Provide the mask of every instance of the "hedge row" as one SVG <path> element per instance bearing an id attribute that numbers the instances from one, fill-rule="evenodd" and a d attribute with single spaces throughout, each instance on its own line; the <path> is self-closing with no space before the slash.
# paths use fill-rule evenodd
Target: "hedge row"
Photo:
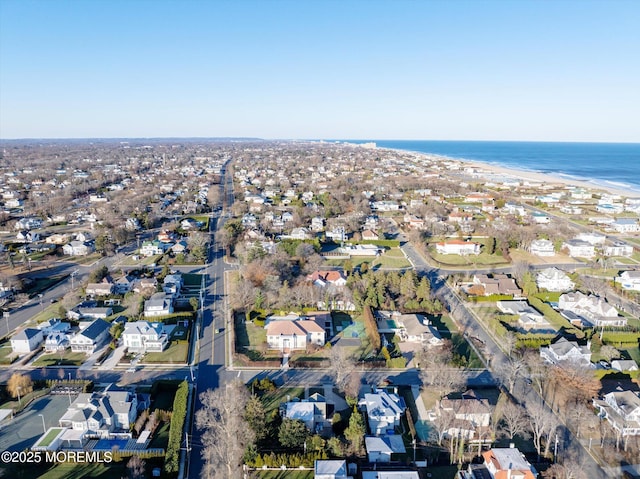
<path id="1" fill-rule="evenodd" d="M 264 466 L 275 468 L 279 468 L 284 465 L 285 467 L 294 468 L 302 466 L 305 467 L 313 467 L 316 460 L 320 460 L 329 459 L 325 451 L 318 451 L 304 454 L 299 453 L 291 454 L 276 454 L 272 452 L 269 454 L 257 455 L 255 459 L 247 462 L 248 467 L 261 468 Z"/>
<path id="2" fill-rule="evenodd" d="M 172 475 L 177 474 L 179 467 L 179 458 L 183 427 L 186 418 L 188 395 L 188 385 L 187 381 L 182 381 L 177 390 L 174 399 L 172 415 L 171 419 L 169 437 L 164 465 L 166 473 Z"/>

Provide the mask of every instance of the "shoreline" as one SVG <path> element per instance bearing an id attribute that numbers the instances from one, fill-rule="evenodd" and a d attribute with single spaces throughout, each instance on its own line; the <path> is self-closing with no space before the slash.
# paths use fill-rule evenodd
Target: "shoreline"
<path id="1" fill-rule="evenodd" d="M 468 159 L 418 151 L 394 148 L 376 147 L 377 149 L 414 154 L 426 159 L 459 163 L 479 170 L 473 173 L 487 180 L 487 175 L 500 175 L 542 184 L 554 184 L 577 187 L 596 192 L 600 191 L 626 198 L 640 198 L 640 188 L 627 187 L 613 184 L 606 184 L 607 180 L 595 178 L 578 179 L 561 173 L 550 173 L 532 170 L 518 169 L 511 166 Z"/>

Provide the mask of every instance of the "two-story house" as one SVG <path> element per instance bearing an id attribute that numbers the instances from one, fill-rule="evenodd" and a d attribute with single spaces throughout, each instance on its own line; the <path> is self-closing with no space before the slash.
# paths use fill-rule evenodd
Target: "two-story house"
<path id="1" fill-rule="evenodd" d="M 111 325 L 110 323 L 102 319 L 97 319 L 82 330 L 73 335 L 69 341 L 72 352 L 83 352 L 89 355 L 107 344 L 110 338 L 109 332 Z"/>
<path id="2" fill-rule="evenodd" d="M 306 349 L 308 345 L 314 344 L 320 346 L 324 346 L 326 339 L 326 333 L 324 327 L 318 323 L 315 319 L 306 319 L 302 316 L 295 319 L 273 319 L 276 317 L 269 317 L 265 326 L 267 334 L 267 343 L 270 349 L 277 349 L 285 352 L 295 350 Z"/>
<path id="3" fill-rule="evenodd" d="M 623 436 L 631 436 L 640 435 L 640 393 L 629 390 L 623 391 L 616 391 L 605 394 L 603 398 L 599 399 L 594 399 L 593 404 L 599 410 L 600 416 L 606 419 L 616 431 L 617 431 Z"/>
<path id="4" fill-rule="evenodd" d="M 364 398 L 360 400 L 358 404 L 360 408 L 366 411 L 370 430 L 372 434 L 376 435 L 387 434 L 393 434 L 395 428 L 399 426 L 401 417 L 406 410 L 406 406 L 403 398 L 394 393 L 389 393 L 385 391 L 378 391 L 374 393 L 365 393 Z"/>
<path id="5" fill-rule="evenodd" d="M 557 268 L 550 267 L 539 271 L 536 276 L 536 283 L 539 289 L 544 289 L 553 292 L 563 292 L 573 290 L 575 287 L 575 283 L 569 278 L 567 274 Z"/>
<path id="6" fill-rule="evenodd" d="M 590 345 L 580 346 L 576 341 L 570 341 L 563 337 L 549 346 L 540 348 L 540 356 L 546 361 L 551 364 L 557 364 L 562 362 L 566 362 L 581 366 L 591 366 L 591 356 Z"/>
<path id="7" fill-rule="evenodd" d="M 144 308 L 144 317 L 152 317 L 165 316 L 173 313 L 174 311 L 172 298 L 163 292 L 164 293 L 157 293 L 151 296 L 149 300 L 145 301 Z"/>
<path id="8" fill-rule="evenodd" d="M 132 322 L 127 322 L 121 336 L 125 347 L 127 347 L 129 352 L 162 352 L 168 343 L 168 336 L 164 331 L 164 325 L 160 322 L 134 321 Z"/>

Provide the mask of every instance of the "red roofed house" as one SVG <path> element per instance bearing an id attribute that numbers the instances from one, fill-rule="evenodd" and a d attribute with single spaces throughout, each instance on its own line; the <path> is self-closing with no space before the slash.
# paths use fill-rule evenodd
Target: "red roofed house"
<path id="1" fill-rule="evenodd" d="M 315 285 L 323 287 L 327 286 L 329 284 L 336 286 L 344 286 L 346 283 L 346 278 L 342 270 L 332 270 L 330 271 L 316 271 L 311 274 L 307 277 L 308 280 L 313 282 Z"/>
<path id="2" fill-rule="evenodd" d="M 320 346 L 325 345 L 326 335 L 325 330 L 316 320 L 299 318 L 297 319 L 279 319 L 270 321 L 266 324 L 265 328 L 267 332 L 267 341 L 269 348 L 285 351 L 306 349 L 308 345 L 313 344 Z"/>
<path id="3" fill-rule="evenodd" d="M 467 255 L 472 254 L 476 255 L 480 254 L 481 244 L 473 242 L 455 239 L 451 240 L 437 243 L 436 248 L 437 253 L 444 254 L 450 254 Z"/>
<path id="4" fill-rule="evenodd" d="M 484 464 L 493 479 L 535 479 L 538 475 L 536 469 L 529 463 L 521 452 L 516 447 L 510 448 L 494 448 L 483 453 Z"/>

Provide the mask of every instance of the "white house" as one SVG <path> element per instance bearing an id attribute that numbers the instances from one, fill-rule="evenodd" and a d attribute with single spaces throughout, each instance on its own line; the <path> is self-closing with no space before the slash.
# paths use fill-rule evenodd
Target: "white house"
<path id="1" fill-rule="evenodd" d="M 360 408 L 366 410 L 368 419 L 369 427 L 372 434 L 379 435 L 389 433 L 393 434 L 395 428 L 399 426 L 401 417 L 406 410 L 406 406 L 403 398 L 393 393 L 388 393 L 385 391 L 378 391 L 374 393 L 365 393 L 364 398 L 359 401 Z"/>
<path id="2" fill-rule="evenodd" d="M 110 336 L 109 332 L 111 325 L 110 323 L 102 319 L 97 319 L 88 326 L 71 337 L 70 341 L 71 350 L 74 352 L 83 352 L 89 355 L 107 344 L 111 336 Z"/>
<path id="3" fill-rule="evenodd" d="M 629 257 L 632 255 L 634 250 L 632 246 L 619 241 L 615 241 L 612 245 L 607 245 L 603 247 L 603 254 L 606 256 L 618 256 Z"/>
<path id="4" fill-rule="evenodd" d="M 470 440 L 476 441 L 491 442 L 492 435 L 489 427 L 493 413 L 493 408 L 488 400 L 477 397 L 475 391 L 469 390 L 463 394 L 460 398 L 453 399 L 445 398 L 440 401 L 437 410 L 437 414 L 449 413 L 456 419 L 455 423 L 447 430 L 446 434 L 450 437 L 460 436 Z"/>
<path id="5" fill-rule="evenodd" d="M 44 335 L 47 336 L 58 333 L 67 333 L 71 328 L 70 323 L 61 321 L 59 318 L 52 318 L 48 320 L 38 324 L 38 329 L 42 330 Z"/>
<path id="6" fill-rule="evenodd" d="M 69 407 L 65 413 L 59 420 L 60 426 L 83 432 L 87 437 L 106 438 L 131 438 L 131 425 L 135 422 L 138 403 L 136 394 L 128 391 L 107 391 L 101 392 L 81 393 Z"/>
<path id="7" fill-rule="evenodd" d="M 312 433 L 320 433 L 324 429 L 331 426 L 331 422 L 327 420 L 327 404 L 325 398 L 319 394 L 314 394 L 309 399 L 305 400 L 285 403 L 282 407 L 282 417 L 295 420 L 301 420 Z"/>
<path id="8" fill-rule="evenodd" d="M 527 301 L 519 301 L 503 300 L 496 303 L 498 309 L 503 313 L 518 316 L 518 322 L 525 330 L 553 330 L 552 326 L 546 319 L 544 315 L 530 305 L 529 305 Z"/>
<path id="9" fill-rule="evenodd" d="M 592 232 L 584 232 L 577 235 L 575 239 L 582 240 L 580 241 L 585 241 L 595 246 L 601 246 L 605 244 L 606 240 L 606 235 L 598 233 Z"/>
<path id="10" fill-rule="evenodd" d="M 307 276 L 307 280 L 312 282 L 315 286 L 324 287 L 329 286 L 342 287 L 346 285 L 347 281 L 345 274 L 342 270 L 329 270 L 327 271 L 316 271 Z"/>
<path id="11" fill-rule="evenodd" d="M 540 356 L 546 361 L 551 364 L 557 364 L 563 362 L 569 362 L 576 365 L 585 366 L 591 366 L 591 352 L 588 344 L 585 346 L 580 346 L 577 342 L 569 341 L 564 337 L 546 347 L 540 347 Z"/>
<path id="12" fill-rule="evenodd" d="M 164 278 L 163 285 L 163 292 L 169 295 L 177 296 L 180 292 L 183 285 L 183 279 L 182 275 L 178 273 L 179 274 L 172 274 L 168 275 Z"/>
<path id="13" fill-rule="evenodd" d="M 397 435 L 374 436 L 369 436 L 365 437 L 365 446 L 367 453 L 368 461 L 371 463 L 389 463 L 392 459 L 392 454 L 403 454 L 407 452 L 401 435 Z"/>
<path id="14" fill-rule="evenodd" d="M 172 298 L 164 293 L 155 293 L 149 300 L 145 301 L 144 310 L 144 317 L 152 317 L 165 316 L 173 313 L 174 311 Z"/>
<path id="15" fill-rule="evenodd" d="M 25 328 L 11 337 L 10 341 L 13 352 L 19 354 L 29 353 L 34 351 L 44 342 L 44 336 L 41 330 L 33 328 Z"/>
<path id="16" fill-rule="evenodd" d="M 423 343 L 432 346 L 438 346 L 442 344 L 443 340 L 438 331 L 425 316 L 416 314 L 400 314 L 395 312 L 390 317 L 395 321 L 398 328 L 397 332 L 402 342 L 408 342 Z"/>
<path id="17" fill-rule="evenodd" d="M 636 219 L 630 218 L 620 218 L 611 223 L 611 228 L 617 232 L 622 234 L 629 233 L 634 233 L 640 231 L 640 225 Z"/>
<path id="18" fill-rule="evenodd" d="M 639 369 L 637 363 L 631 359 L 627 360 L 617 359 L 611 361 L 611 369 L 619 371 L 636 371 Z"/>
<path id="19" fill-rule="evenodd" d="M 640 395 L 634 391 L 627 390 L 623 391 L 616 391 L 605 394 L 602 399 L 594 399 L 593 404 L 599 410 L 600 416 L 606 419 L 616 431 L 617 431 L 623 436 L 631 436 L 640 435 Z"/>
<path id="20" fill-rule="evenodd" d="M 436 245 L 436 251 L 440 254 L 455 254 L 464 256 L 472 254 L 476 255 L 480 254 L 481 246 L 479 243 L 454 239 L 443 242 L 438 242 Z"/>
<path id="21" fill-rule="evenodd" d="M 399 469 L 395 469 L 391 470 L 382 470 L 362 471 L 362 479 L 420 479 L 420 476 L 417 470 Z"/>
<path id="22" fill-rule="evenodd" d="M 93 296 L 108 296 L 114 293 L 114 287 L 113 283 L 102 282 L 100 283 L 88 283 L 85 289 L 85 294 Z"/>
<path id="23" fill-rule="evenodd" d="M 571 257 L 589 258 L 593 258 L 595 255 L 595 250 L 593 244 L 589 243 L 589 242 L 577 239 L 572 239 L 564 242 L 562 245 L 561 249 L 566 249 Z"/>
<path id="24" fill-rule="evenodd" d="M 553 244 L 550 240 L 544 239 L 539 239 L 532 241 L 529 250 L 531 254 L 536 255 L 542 257 L 549 257 L 555 255 L 555 249 Z"/>
<path id="25" fill-rule="evenodd" d="M 617 310 L 605 300 L 597 296 L 593 295 L 587 296 L 579 291 L 571 293 L 566 293 L 560 296 L 558 303 L 559 309 L 569 311 L 580 316 L 596 327 L 607 326 L 626 326 L 627 322 L 627 317 L 619 316 Z"/>
<path id="26" fill-rule="evenodd" d="M 162 352 L 168 343 L 168 336 L 164 331 L 164 325 L 160 322 L 135 321 L 133 322 L 127 322 L 121 336 L 125 347 L 131 352 Z"/>
<path id="27" fill-rule="evenodd" d="M 64 350 L 70 346 L 70 339 L 69 335 L 65 333 L 55 332 L 56 333 L 48 334 L 44 343 L 44 347 L 45 351 L 49 353 Z"/>
<path id="28" fill-rule="evenodd" d="M 93 246 L 87 243 L 75 240 L 63 246 L 63 254 L 70 256 L 85 256 L 93 252 Z"/>
<path id="29" fill-rule="evenodd" d="M 314 479 L 353 479 L 347 475 L 347 467 L 346 460 L 342 459 L 343 460 L 316 460 L 314 466 Z"/>
<path id="30" fill-rule="evenodd" d="M 316 320 L 300 318 L 294 319 L 275 319 L 271 318 L 267 318 L 267 323 L 265 327 L 267 334 L 267 343 L 269 348 L 284 351 L 306 349 L 308 345 L 315 344 L 313 345 L 324 346 L 326 339 L 326 333 L 324 327 L 319 324 Z"/>
<path id="31" fill-rule="evenodd" d="M 536 277 L 536 283 L 539 289 L 544 289 L 553 292 L 563 292 L 573 290 L 575 287 L 575 283 L 569 278 L 567 274 L 557 268 L 547 268 L 539 271 Z"/>
<path id="32" fill-rule="evenodd" d="M 304 240 L 311 239 L 312 237 L 307 228 L 301 227 L 296 227 L 298 228 L 293 228 L 289 236 L 288 234 L 288 237 L 292 239 Z"/>
<path id="33" fill-rule="evenodd" d="M 623 289 L 628 290 L 636 291 L 640 291 L 640 271 L 623 271 L 619 276 L 615 278 L 615 282 L 620 284 Z"/>

